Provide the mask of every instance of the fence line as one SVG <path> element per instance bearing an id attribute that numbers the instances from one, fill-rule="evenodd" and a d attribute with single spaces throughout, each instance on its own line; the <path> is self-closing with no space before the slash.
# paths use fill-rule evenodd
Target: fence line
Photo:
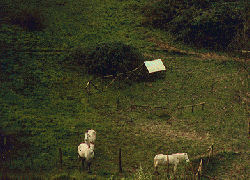
<path id="1" fill-rule="evenodd" d="M 103 81 L 106 77 L 107 78 L 113 77 L 112 81 L 103 89 L 102 88 L 102 92 L 105 92 L 115 81 L 117 79 L 120 77 L 122 76 L 120 75 L 128 75 L 123 81 L 122 79 L 123 84 L 133 73 L 134 75 L 134 72 L 141 68 L 144 64 L 144 63 L 142 64 L 138 67 L 133 70 L 123 73 L 119 73 L 114 75 L 109 75 L 101 77 L 94 78 L 88 81 L 86 87 L 84 89 L 88 92 L 86 93 L 91 94 L 90 91 L 90 84 L 92 84 L 95 88 L 96 89 L 101 93 L 101 91 L 96 87 L 92 81 L 102 79 Z M 118 88 L 121 87 L 122 84 L 120 84 Z M 138 73 L 141 74 L 141 72 Z"/>
<path id="2" fill-rule="evenodd" d="M 190 105 L 179 107 L 177 107 L 178 111 L 180 109 L 188 108 L 186 107 L 192 107 L 192 112 L 193 114 L 194 107 L 197 106 L 201 105 L 202 106 L 202 110 L 204 110 L 204 106 L 206 102 L 201 102 L 201 103 Z"/>
<path id="3" fill-rule="evenodd" d="M 202 175 L 203 165 L 203 161 L 204 153 L 201 158 L 201 160 L 196 174 L 194 175 L 197 176 L 198 179 L 201 179 Z M 208 162 L 207 163 L 211 162 L 210 161 L 210 159 L 213 154 L 214 144 L 213 144 L 206 150 L 209 151 L 208 156 Z"/>
<path id="4" fill-rule="evenodd" d="M 169 109 L 169 108 L 161 106 L 157 106 L 145 105 L 140 105 L 132 104 L 130 108 L 133 109 L 135 109 L 137 107 L 143 107 L 152 108 L 150 107 L 157 109 L 157 108 L 164 109 Z M 201 103 L 190 105 L 180 107 L 176 107 L 177 110 L 183 109 L 188 107 L 192 107 L 192 112 L 195 111 L 193 110 L 195 106 L 201 105 L 202 106 L 202 110 L 204 110 L 204 106 L 206 102 L 201 102 Z"/>

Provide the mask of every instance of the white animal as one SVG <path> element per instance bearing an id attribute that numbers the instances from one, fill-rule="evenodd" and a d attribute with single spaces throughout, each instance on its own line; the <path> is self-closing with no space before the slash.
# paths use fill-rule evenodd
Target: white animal
<path id="1" fill-rule="evenodd" d="M 175 153 L 177 154 L 167 155 L 159 154 L 154 157 L 154 164 L 155 170 L 157 173 L 157 169 L 158 165 L 163 165 L 174 164 L 174 172 L 176 172 L 177 168 L 177 166 L 179 163 L 184 161 L 189 162 L 188 156 L 187 153 Z"/>
<path id="2" fill-rule="evenodd" d="M 96 134 L 95 130 L 87 130 L 89 131 L 85 132 L 85 144 L 87 141 L 87 137 L 89 137 L 89 139 L 90 143 L 94 143 L 96 139 Z"/>
<path id="3" fill-rule="evenodd" d="M 80 158 L 81 159 L 83 168 L 84 168 L 84 162 L 86 159 L 87 165 L 87 169 L 90 173 L 90 168 L 91 162 L 94 156 L 94 144 L 90 143 L 89 139 L 89 135 L 87 135 L 87 138 L 86 143 L 81 143 L 78 147 L 78 158 Z"/>

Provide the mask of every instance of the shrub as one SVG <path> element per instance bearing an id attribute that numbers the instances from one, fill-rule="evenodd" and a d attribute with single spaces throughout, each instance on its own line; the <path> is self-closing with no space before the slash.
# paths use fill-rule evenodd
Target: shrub
<path id="1" fill-rule="evenodd" d="M 143 21 L 144 26 L 145 25 L 151 25 L 155 28 L 165 29 L 165 30 L 169 29 L 169 23 L 177 17 L 180 16 L 185 9 L 190 9 L 192 6 L 198 8 L 206 8 L 210 5 L 207 1 L 201 0 L 183 0 L 179 1 L 165 0 L 160 0 L 155 3 L 151 6 L 147 6 L 143 7 L 141 12 L 147 17 L 145 21 Z"/>
<path id="2" fill-rule="evenodd" d="M 40 31 L 47 27 L 47 22 L 46 24 L 48 18 L 44 11 L 38 8 L 34 7 L 30 7 L 22 8 L 20 7 L 16 9 L 14 8 L 15 9 L 8 7 L 10 8 L 5 8 L 7 9 L 3 11 L 3 17 L 7 24 L 17 25 L 21 27 L 23 30 L 28 31 Z"/>
<path id="3" fill-rule="evenodd" d="M 219 5 L 215 4 L 208 9 L 210 10 L 200 10 L 194 9 L 186 10 L 186 13 L 191 14 L 190 18 L 184 13 L 183 17 L 177 18 L 171 23 L 172 27 L 171 26 L 171 31 L 175 36 L 177 40 L 181 40 L 188 44 L 195 45 L 199 47 L 207 47 L 216 50 L 226 50 L 228 46 L 236 34 L 238 29 L 242 29 L 243 21 L 240 14 L 234 5 L 225 4 L 223 5 Z"/>
<path id="4" fill-rule="evenodd" d="M 131 45 L 128 45 L 122 42 L 118 41 L 116 42 L 108 42 L 97 44 L 91 47 L 86 48 L 80 47 L 77 48 L 70 54 L 71 60 L 69 61 L 74 62 L 74 65 L 83 65 L 86 70 L 89 74 L 93 74 L 97 76 L 114 75 L 118 73 L 124 73 L 132 70 L 140 66 L 144 62 L 144 58 L 140 52 L 136 48 Z"/>
<path id="5" fill-rule="evenodd" d="M 248 7 L 245 1 L 241 1 L 231 2 L 216 2 L 208 0 L 203 1 L 199 0 L 195 0 L 189 1 L 184 0 L 176 2 L 168 0 L 162 0 L 158 1 L 150 7 L 146 8 L 145 12 L 146 20 L 142 23 L 148 25 L 168 31 L 172 33 L 174 37 L 174 40 L 182 41 L 188 44 L 194 45 L 198 47 L 205 47 L 210 48 L 216 50 L 226 50 L 232 41 L 238 36 L 238 32 L 243 30 L 245 28 L 243 26 L 246 20 L 246 16 Z"/>

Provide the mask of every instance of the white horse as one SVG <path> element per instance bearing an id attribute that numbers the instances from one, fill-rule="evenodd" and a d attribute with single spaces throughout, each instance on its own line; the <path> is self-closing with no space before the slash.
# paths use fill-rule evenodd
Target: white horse
<path id="1" fill-rule="evenodd" d="M 78 147 L 78 158 L 80 158 L 81 159 L 83 168 L 84 168 L 84 162 L 86 159 L 87 165 L 87 169 L 90 173 L 90 168 L 91 162 L 94 156 L 94 144 L 90 143 L 89 139 L 89 135 L 87 135 L 87 138 L 86 143 L 81 143 Z"/>
<path id="2" fill-rule="evenodd" d="M 86 132 L 85 133 L 85 144 L 87 142 L 87 138 L 89 138 L 90 143 L 94 143 L 96 139 L 96 134 L 95 130 L 91 130 L 93 129 L 89 130 Z"/>
<path id="3" fill-rule="evenodd" d="M 157 173 L 157 169 L 158 165 L 163 165 L 174 164 L 174 172 L 176 172 L 177 168 L 177 166 L 179 163 L 184 161 L 189 162 L 188 156 L 187 153 L 175 153 L 177 154 L 167 155 L 159 154 L 154 157 L 154 164 L 155 170 Z"/>

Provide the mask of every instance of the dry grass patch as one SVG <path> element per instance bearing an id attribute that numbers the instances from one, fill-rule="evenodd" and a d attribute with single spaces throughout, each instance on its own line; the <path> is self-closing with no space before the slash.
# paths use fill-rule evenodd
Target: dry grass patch
<path id="1" fill-rule="evenodd" d="M 170 140 L 168 139 L 174 140 L 177 138 L 185 139 L 194 141 L 202 143 L 207 142 L 205 143 L 213 142 L 209 133 L 203 134 L 197 132 L 189 131 L 177 130 L 171 125 L 167 122 L 161 121 L 155 121 L 157 120 L 152 121 L 147 119 L 142 119 L 135 123 L 134 132 L 136 136 L 143 136 L 148 138 L 161 137 L 162 141 L 163 142 L 167 142 Z M 169 121 L 173 121 L 177 119 L 173 117 Z"/>

